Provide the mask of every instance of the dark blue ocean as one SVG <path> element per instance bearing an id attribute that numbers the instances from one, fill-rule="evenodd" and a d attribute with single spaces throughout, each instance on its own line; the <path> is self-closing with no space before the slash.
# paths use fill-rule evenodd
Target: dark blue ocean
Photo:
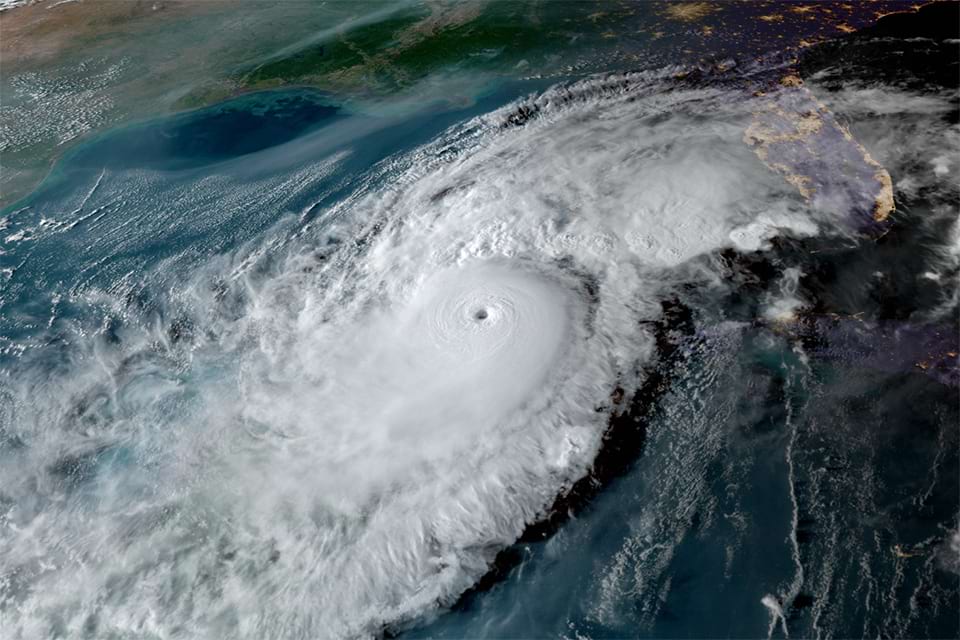
<path id="1" fill-rule="evenodd" d="M 636 455 L 589 500 L 564 516 L 546 536 L 499 550 L 485 577 L 452 602 L 428 604 L 381 630 L 385 635 L 416 638 L 820 637 L 955 637 L 958 631 L 956 554 L 958 478 L 957 388 L 901 356 L 875 357 L 874 348 L 892 355 L 906 342 L 938 349 L 949 342 L 950 322 L 919 327 L 905 319 L 862 332 L 851 319 L 803 330 L 756 322 L 756 312 L 768 284 L 761 268 L 790 255 L 810 273 L 870 270 L 852 254 L 806 253 L 829 243 L 815 239 L 752 255 L 754 284 L 691 292 L 682 302 L 697 319 L 662 366 L 663 384 L 652 393 Z M 249 94 L 209 108 L 123 127 L 88 140 L 66 154 L 35 193 L 0 212 L 5 221 L 0 292 L 0 368 L 5 414 L 0 422 L 0 464 L 18 468 L 33 461 L 30 451 L 52 437 L 77 438 L 87 420 L 122 421 L 149 408 L 160 416 L 198 401 L 191 390 L 198 377 L 219 375 L 209 361 L 198 371 L 185 346 L 171 364 L 147 348 L 141 360 L 125 360 L 109 376 L 116 381 L 133 369 L 135 379 L 86 397 L 68 384 L 45 386 L 43 379 L 72 380 L 100 357 L 107 368 L 137 334 L 168 345 L 217 344 L 216 323 L 232 312 L 228 303 L 204 327 L 179 285 L 211 270 L 211 297 L 237 295 L 228 280 L 246 258 L 257 263 L 244 277 L 253 291 L 304 242 L 350 213 L 342 204 L 360 193 L 400 187 L 390 164 L 438 137 L 447 128 L 546 87 L 546 82 L 504 82 L 478 93 L 467 107 L 438 103 L 397 111 L 342 102 L 337 96 L 302 89 Z M 148 477 L 157 458 L 129 443 L 94 448 L 51 468 L 52 480 L 37 479 L 35 513 L 82 490 L 94 506 L 117 485 L 100 482 L 112 473 L 129 474 L 131 494 L 151 492 Z M 7 550 L 0 580 L 0 613 L 31 591 L 32 569 L 18 566 Z M 36 406 L 51 404 L 48 423 L 32 433 L 19 422 L 32 392 Z M 820 290 L 841 298 L 850 283 L 823 277 Z M 80 416 L 60 434 L 54 416 Z M 0 515 L 15 501 L 0 488 Z M 60 398 L 45 397 L 59 387 L 76 395 Z M 338 237 L 337 243 L 364 243 L 364 237 Z M 434 162 L 457 149 L 432 150 Z M 145 631 L 116 637 L 154 637 Z M 151 433 L 151 447 L 165 440 Z M 187 437 L 174 429 L 166 437 Z"/>

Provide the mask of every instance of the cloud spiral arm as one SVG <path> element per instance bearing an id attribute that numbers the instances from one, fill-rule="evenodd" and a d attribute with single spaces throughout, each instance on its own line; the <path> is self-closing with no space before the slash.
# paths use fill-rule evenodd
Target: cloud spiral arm
<path id="1" fill-rule="evenodd" d="M 671 70 L 597 78 L 555 88 L 453 128 L 426 146 L 381 167 L 383 185 L 349 198 L 282 241 L 289 250 L 281 264 L 252 285 L 239 266 L 211 262 L 177 299 L 207 332 L 178 370 L 158 359 L 112 371 L 104 403 L 121 401 L 90 459 L 114 461 L 94 472 L 96 507 L 79 494 L 50 489 L 35 512 L 7 516 L 16 526 L 7 539 L 32 589 L 5 588 L 24 634 L 44 633 L 55 610 L 69 629 L 80 629 L 94 613 L 110 630 L 243 637 L 312 637 L 318 628 L 333 636 L 363 636 L 413 620 L 452 602 L 484 574 L 494 557 L 590 469 L 609 421 L 614 388 L 630 396 L 642 384 L 642 367 L 658 357 L 645 321 L 658 319 L 661 302 L 677 283 L 712 278 L 703 256 L 722 248 L 757 249 L 778 233 L 814 234 L 837 224 L 838 214 L 808 204 L 742 142 L 756 107 L 750 90 L 717 82 L 686 82 Z M 48 470 L 63 451 L 39 436 L 47 426 L 27 419 L 37 442 L 29 468 Z M 37 498 L 29 480 L 4 482 L 19 505 Z M 231 283 L 211 297 L 211 280 Z M 843 185 L 840 195 L 872 192 Z M 238 301 L 229 314 L 218 312 L 233 297 Z"/>

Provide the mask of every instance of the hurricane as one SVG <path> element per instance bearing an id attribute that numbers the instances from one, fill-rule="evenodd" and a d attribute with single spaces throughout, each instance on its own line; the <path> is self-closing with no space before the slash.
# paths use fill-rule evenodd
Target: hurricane
<path id="1" fill-rule="evenodd" d="M 596 462 L 620 445 L 617 427 L 669 387 L 653 373 L 686 357 L 724 369 L 748 325 L 785 330 L 813 301 L 801 282 L 810 269 L 788 257 L 773 263 L 772 286 L 758 293 L 754 320 L 716 310 L 747 289 L 730 256 L 789 252 L 790 243 L 815 242 L 826 252 L 883 236 L 891 222 L 891 152 L 868 152 L 843 119 L 876 95 L 844 94 L 821 101 L 778 60 L 673 66 L 551 83 L 494 105 L 472 104 L 470 117 L 430 123 L 416 144 L 376 147 L 404 116 L 339 109 L 333 123 L 242 155 L 208 153 L 202 161 L 122 166 L 102 150 L 127 143 L 108 137 L 49 180 L 45 198 L 11 214 L 6 224 L 3 366 L 0 407 L 1 625 L 14 637 L 378 637 L 402 632 L 440 617 L 484 579 L 505 551 L 550 518 L 569 517 L 564 501 L 590 483 L 604 484 Z M 664 497 L 681 491 L 678 481 L 719 460 L 711 425 L 677 413 L 671 420 L 703 429 L 675 439 L 671 462 L 663 467 Z M 617 620 L 619 596 L 644 590 L 624 585 L 626 565 L 646 559 L 636 536 L 606 566 L 592 620 Z M 758 587 L 750 602 L 778 633 L 804 578 L 791 562 L 787 585 Z M 672 304 L 708 320 L 691 330 L 673 325 Z M 950 98 L 930 98 L 907 109 L 924 115 L 950 108 Z M 935 168 L 915 190 L 941 188 L 944 173 Z M 937 253 L 945 275 L 955 268 L 948 242 Z M 701 390 L 679 404 L 690 411 L 710 393 Z M 86 257 L 78 269 L 61 264 L 65 252 Z M 790 557 L 800 561 L 795 510 Z M 944 276 L 939 305 L 956 295 Z M 796 346 L 795 372 L 809 356 Z M 689 480 L 688 491 L 705 491 L 703 480 Z"/>

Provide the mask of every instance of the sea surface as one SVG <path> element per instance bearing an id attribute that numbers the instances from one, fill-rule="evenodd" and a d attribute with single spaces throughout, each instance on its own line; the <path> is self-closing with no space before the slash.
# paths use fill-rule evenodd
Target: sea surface
<path id="1" fill-rule="evenodd" d="M 957 359 L 956 89 L 931 77 L 920 86 L 873 74 L 878 52 L 854 46 L 803 66 L 805 87 L 853 136 L 835 141 L 838 156 L 863 147 L 892 174 L 897 209 L 889 222 L 862 221 L 874 194 L 863 183 L 821 186 L 820 201 L 806 199 L 744 143 L 743 131 L 759 108 L 758 81 L 783 110 L 798 102 L 782 59 L 745 68 L 746 86 L 730 68 L 660 67 L 577 80 L 487 80 L 467 99 L 380 108 L 305 88 L 253 92 L 213 106 L 113 129 L 73 148 L 34 192 L 0 212 L 0 623 L 4 637 L 609 637 L 957 637 L 960 574 Z M 915 41 L 910 64 L 919 69 L 950 49 Z"/>

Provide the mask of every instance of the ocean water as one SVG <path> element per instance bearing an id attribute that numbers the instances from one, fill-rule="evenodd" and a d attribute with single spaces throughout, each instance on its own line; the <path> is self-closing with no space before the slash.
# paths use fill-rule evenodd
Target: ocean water
<path id="1" fill-rule="evenodd" d="M 255 93 L 216 106 L 108 132 L 70 152 L 35 193 L 3 211 L 0 340 L 0 625 L 6 637 L 749 637 L 956 636 L 959 403 L 949 354 L 956 344 L 954 187 L 931 159 L 953 166 L 953 95 L 928 91 L 885 102 L 896 87 L 845 86 L 824 100 L 893 174 L 901 211 L 894 227 L 864 230 L 856 213 L 872 205 L 870 186 L 850 170 L 807 201 L 744 142 L 744 131 L 765 103 L 722 72 L 673 67 L 563 84 L 508 82 L 489 86 L 465 107 L 429 103 L 408 110 L 365 110 L 307 90 Z M 800 93 L 777 84 L 780 67 L 749 69 L 768 78 L 775 106 L 794 109 Z M 838 157 L 850 157 L 852 141 L 828 137 Z"/>

